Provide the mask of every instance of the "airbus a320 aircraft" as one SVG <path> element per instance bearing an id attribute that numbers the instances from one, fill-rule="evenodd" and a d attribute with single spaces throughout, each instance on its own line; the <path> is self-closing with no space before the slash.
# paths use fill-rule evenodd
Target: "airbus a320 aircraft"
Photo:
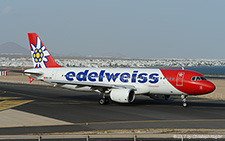
<path id="1" fill-rule="evenodd" d="M 31 54 L 33 62 L 34 69 L 30 69 L 23 71 L 32 79 L 39 80 L 61 87 L 73 90 L 82 91 L 93 91 L 102 94 L 102 97 L 99 102 L 100 105 L 108 104 L 110 99 L 113 101 L 120 103 L 132 103 L 135 99 L 135 95 L 139 95 L 141 94 L 149 96 L 154 99 L 156 95 L 163 96 L 166 100 L 172 95 L 180 95 L 183 103 L 183 108 L 188 106 L 186 99 L 187 96 L 192 95 L 198 95 L 207 94 L 215 90 L 215 85 L 209 81 L 201 74 L 197 72 L 187 70 L 177 69 L 163 69 L 129 68 L 90 68 L 68 67 L 62 67 L 56 63 L 50 53 L 45 46 L 39 37 L 36 33 L 28 33 L 28 38 L 29 38 Z"/>

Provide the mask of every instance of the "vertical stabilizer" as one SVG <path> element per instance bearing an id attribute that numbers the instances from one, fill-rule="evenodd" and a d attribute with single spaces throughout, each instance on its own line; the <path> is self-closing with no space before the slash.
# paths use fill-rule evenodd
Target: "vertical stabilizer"
<path id="1" fill-rule="evenodd" d="M 29 42 L 31 53 L 32 58 L 33 62 L 34 68 L 50 68 L 61 67 L 61 66 L 57 64 L 53 58 L 50 53 L 45 46 L 38 35 L 35 33 L 28 33 Z"/>

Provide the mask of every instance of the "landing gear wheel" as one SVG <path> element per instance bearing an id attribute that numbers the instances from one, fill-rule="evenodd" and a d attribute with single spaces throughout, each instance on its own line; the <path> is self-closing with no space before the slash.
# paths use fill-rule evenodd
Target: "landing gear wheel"
<path id="1" fill-rule="evenodd" d="M 184 102 L 183 105 L 184 108 L 188 107 L 188 103 Z"/>
<path id="2" fill-rule="evenodd" d="M 187 101 L 186 98 L 182 99 L 183 104 L 184 103 L 188 102 Z"/>
<path id="3" fill-rule="evenodd" d="M 100 106 L 101 105 L 105 105 L 109 103 L 109 99 L 107 98 L 101 98 L 99 101 Z"/>
<path id="4" fill-rule="evenodd" d="M 187 98 L 186 100 L 187 96 L 185 95 L 181 95 L 182 103 L 183 101 L 183 106 L 184 108 L 188 107 Z"/>
<path id="5" fill-rule="evenodd" d="M 101 105 L 105 105 L 106 101 L 105 103 L 106 100 L 103 98 L 102 97 L 99 101 L 100 106 Z"/>

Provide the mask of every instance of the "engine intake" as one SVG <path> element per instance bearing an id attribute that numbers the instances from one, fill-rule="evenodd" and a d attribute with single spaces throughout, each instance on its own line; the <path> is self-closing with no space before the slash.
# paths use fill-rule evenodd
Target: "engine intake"
<path id="1" fill-rule="evenodd" d="M 133 89 L 113 89 L 110 94 L 110 96 L 111 100 L 121 103 L 132 103 L 134 101 L 135 97 L 135 93 Z"/>

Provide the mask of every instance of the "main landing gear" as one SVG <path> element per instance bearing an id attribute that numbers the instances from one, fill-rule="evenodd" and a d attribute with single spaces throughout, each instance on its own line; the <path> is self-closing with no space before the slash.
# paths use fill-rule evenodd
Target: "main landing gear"
<path id="1" fill-rule="evenodd" d="M 103 96 L 99 101 L 100 106 L 101 105 L 105 105 L 109 104 L 110 99 L 108 99 L 110 98 L 104 95 L 106 94 L 103 94 Z"/>
<path id="2" fill-rule="evenodd" d="M 187 98 L 186 100 L 187 96 L 188 95 L 181 95 L 182 103 L 183 101 L 183 106 L 184 108 L 188 107 Z"/>

